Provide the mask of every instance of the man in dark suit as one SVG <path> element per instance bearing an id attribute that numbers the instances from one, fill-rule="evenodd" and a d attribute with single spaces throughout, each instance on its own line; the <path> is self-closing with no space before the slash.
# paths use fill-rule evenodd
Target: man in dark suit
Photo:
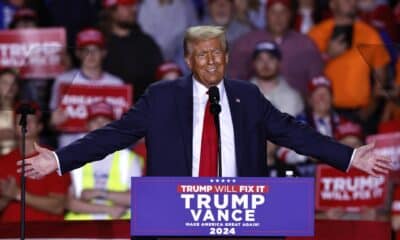
<path id="1" fill-rule="evenodd" d="M 198 26 L 187 29 L 184 44 L 186 62 L 194 75 L 174 81 L 164 81 L 152 85 L 130 111 L 120 119 L 55 152 L 52 152 L 37 146 L 40 155 L 26 160 L 27 177 L 38 178 L 58 169 L 61 174 L 80 167 L 88 162 L 103 159 L 106 155 L 128 146 L 145 136 L 148 150 L 147 175 L 154 176 L 216 176 L 217 162 L 217 139 L 209 109 L 208 88 L 218 86 L 222 111 L 220 115 L 221 149 L 221 164 L 222 176 L 265 176 L 267 172 L 266 165 L 266 143 L 267 139 L 277 144 L 293 149 L 299 153 L 316 158 L 344 171 L 353 166 L 374 175 L 388 172 L 392 167 L 389 159 L 376 155 L 373 151 L 374 145 L 366 145 L 354 150 L 316 132 L 305 125 L 298 123 L 291 117 L 278 111 L 265 99 L 256 86 L 244 81 L 237 81 L 224 78 L 225 70 L 228 60 L 228 49 L 223 28 L 210 26 Z"/>

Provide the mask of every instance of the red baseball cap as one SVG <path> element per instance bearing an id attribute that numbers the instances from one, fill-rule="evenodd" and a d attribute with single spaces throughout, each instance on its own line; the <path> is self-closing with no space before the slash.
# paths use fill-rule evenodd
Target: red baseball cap
<path id="1" fill-rule="evenodd" d="M 326 77 L 322 76 L 317 76 L 319 77 L 315 77 L 308 82 L 308 90 L 310 94 L 314 92 L 317 88 L 324 87 L 328 88 L 329 91 L 332 91 L 331 83 Z"/>
<path id="2" fill-rule="evenodd" d="M 108 8 L 118 5 L 133 5 L 137 4 L 137 0 L 103 0 L 103 6 L 104 8 Z"/>
<path id="3" fill-rule="evenodd" d="M 340 140 L 344 138 L 349 136 L 353 136 L 359 138 L 359 139 L 363 139 L 363 132 L 361 127 L 359 124 L 349 121 L 345 121 L 341 123 L 336 127 L 335 139 Z"/>
<path id="4" fill-rule="evenodd" d="M 176 63 L 172 62 L 165 62 L 158 67 L 156 71 L 156 79 L 158 80 L 162 80 L 165 75 L 171 72 L 176 72 L 180 77 L 182 74 L 182 72 L 180 68 Z"/>
<path id="5" fill-rule="evenodd" d="M 88 28 L 81 31 L 77 34 L 76 41 L 76 46 L 79 48 L 81 48 L 91 44 L 98 46 L 102 48 L 104 47 L 105 43 L 104 35 L 98 30 L 94 28 Z"/>
<path id="6" fill-rule="evenodd" d="M 267 10 L 275 4 L 278 4 L 279 3 L 285 6 L 290 10 L 292 5 L 291 0 L 268 0 L 266 6 L 266 10 Z"/>
<path id="7" fill-rule="evenodd" d="M 37 19 L 37 15 L 35 11 L 29 8 L 21 8 L 14 13 L 13 17 L 13 21 L 15 21 L 27 18 Z"/>
<path id="8" fill-rule="evenodd" d="M 115 120 L 115 116 L 114 113 L 113 108 L 110 104 L 103 102 L 98 102 L 88 106 L 87 111 L 88 109 L 88 120 L 90 120 L 96 117 L 100 116 L 108 118 L 111 120 Z"/>

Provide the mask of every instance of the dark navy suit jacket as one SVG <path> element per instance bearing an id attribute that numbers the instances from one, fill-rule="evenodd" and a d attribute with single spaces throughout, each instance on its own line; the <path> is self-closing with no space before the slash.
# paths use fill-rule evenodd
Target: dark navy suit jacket
<path id="1" fill-rule="evenodd" d="M 147 175 L 152 176 L 191 176 L 192 170 L 193 100 L 193 81 L 191 75 L 174 81 L 163 81 L 151 85 L 140 99 L 120 120 L 115 121 L 104 127 L 90 133 L 83 138 L 57 151 L 60 162 L 60 168 L 63 173 L 80 167 L 89 162 L 102 159 L 107 155 L 113 152 L 130 146 L 142 137 L 146 137 L 147 153 Z M 266 156 L 266 141 L 269 140 L 277 144 L 291 148 L 301 154 L 310 156 L 323 161 L 341 170 L 347 170 L 353 149 L 338 143 L 327 137 L 321 135 L 309 127 L 296 121 L 291 117 L 278 111 L 261 93 L 257 87 L 245 81 L 229 80 L 224 80 L 225 87 L 232 116 L 238 176 L 263 176 L 267 175 Z"/>

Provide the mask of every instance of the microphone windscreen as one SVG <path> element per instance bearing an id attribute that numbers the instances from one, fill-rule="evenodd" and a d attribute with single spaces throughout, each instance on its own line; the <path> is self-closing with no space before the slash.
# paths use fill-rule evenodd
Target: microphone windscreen
<path id="1" fill-rule="evenodd" d="M 213 86 L 209 88 L 208 92 L 211 104 L 212 103 L 218 103 L 220 99 L 218 87 L 214 86 Z"/>

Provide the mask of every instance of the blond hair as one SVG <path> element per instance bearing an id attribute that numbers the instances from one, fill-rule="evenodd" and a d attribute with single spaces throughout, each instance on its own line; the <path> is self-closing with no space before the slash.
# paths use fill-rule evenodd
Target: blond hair
<path id="1" fill-rule="evenodd" d="M 184 54 L 186 57 L 189 53 L 189 43 L 194 43 L 200 41 L 208 40 L 210 39 L 219 38 L 220 41 L 224 51 L 228 53 L 228 43 L 225 34 L 225 30 L 223 27 L 219 26 L 203 25 L 205 26 L 194 26 L 187 29 L 185 33 L 184 40 Z"/>

